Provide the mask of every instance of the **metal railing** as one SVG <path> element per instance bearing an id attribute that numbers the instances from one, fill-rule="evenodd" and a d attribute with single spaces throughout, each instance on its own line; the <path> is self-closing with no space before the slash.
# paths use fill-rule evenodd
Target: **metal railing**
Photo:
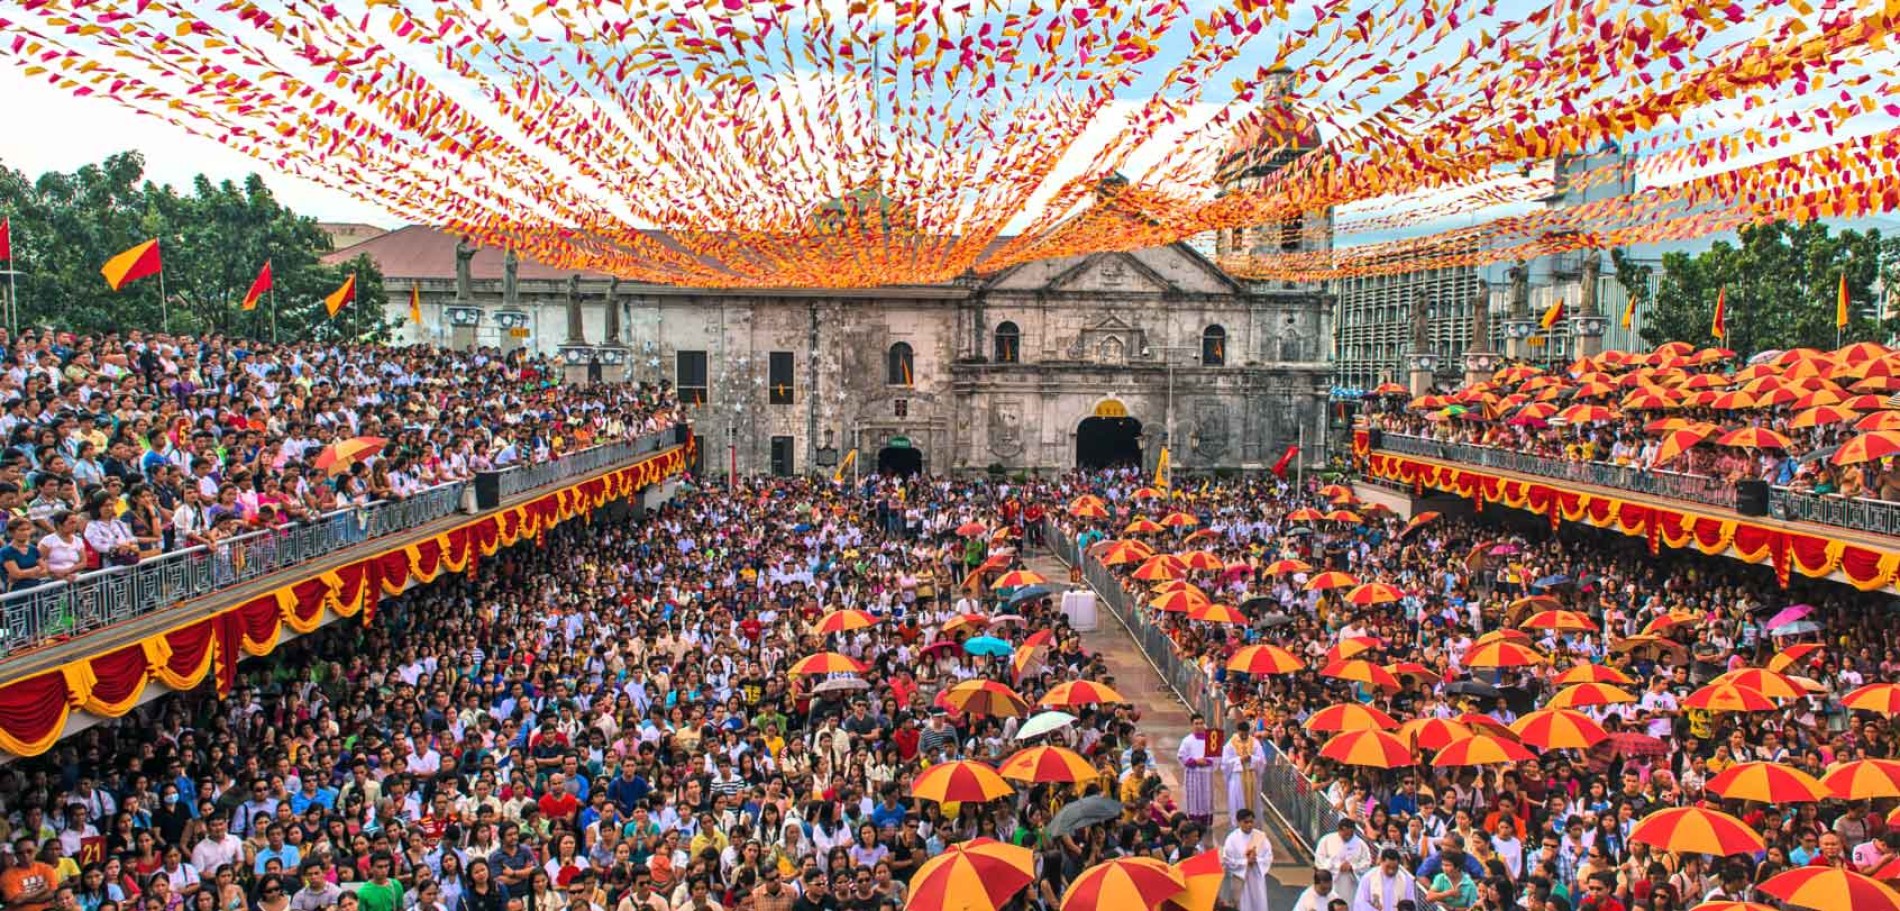
<path id="1" fill-rule="evenodd" d="M 1769 513 L 1776 518 L 1794 521 L 1801 521 L 1853 529 L 1884 536 L 1900 536 L 1900 502 L 1809 493 L 1779 487 L 1770 489 Z"/>
<path id="2" fill-rule="evenodd" d="M 1374 448 L 1448 461 L 1506 470 L 1529 475 L 1598 486 L 1732 509 L 1736 502 L 1735 486 L 1724 480 L 1708 476 L 1595 462 L 1575 461 L 1547 457 L 1519 451 L 1464 443 L 1444 442 L 1422 437 L 1387 432 L 1380 434 Z"/>
<path id="3" fill-rule="evenodd" d="M 1096 593 L 1099 601 L 1118 619 L 1159 674 L 1189 709 L 1224 724 L 1229 720 L 1225 692 L 1198 664 L 1183 660 L 1174 642 L 1154 624 L 1146 609 L 1109 566 L 1080 552 L 1077 538 L 1052 517 L 1047 520 L 1046 537 L 1061 560 L 1071 566 L 1081 565 L 1085 580 Z M 1308 852 L 1320 837 L 1335 830 L 1340 814 L 1325 798 L 1321 789 L 1271 743 L 1263 741 L 1268 759 L 1267 769 L 1260 777 L 1261 796 L 1295 836 L 1302 839 Z"/>
<path id="4" fill-rule="evenodd" d="M 472 481 L 457 481 L 432 487 L 400 500 L 377 502 L 324 514 L 311 521 L 246 533 L 209 545 L 199 545 L 167 553 L 133 565 L 104 568 L 80 574 L 72 582 L 52 582 L 0 596 L 0 657 L 98 630 L 317 560 L 370 540 L 422 527 L 459 511 L 472 488 Z M 513 467 L 498 473 L 503 499 L 598 472 L 673 444 L 681 438 L 679 428 L 671 428 L 630 440 L 606 444 L 543 463 Z"/>

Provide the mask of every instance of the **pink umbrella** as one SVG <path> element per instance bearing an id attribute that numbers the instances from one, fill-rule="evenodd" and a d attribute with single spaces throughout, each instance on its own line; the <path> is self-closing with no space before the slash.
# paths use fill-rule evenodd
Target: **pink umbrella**
<path id="1" fill-rule="evenodd" d="M 1520 553 L 1519 547 L 1513 544 L 1507 544 L 1494 545 L 1489 551 L 1490 555 L 1503 556 L 1507 556 L 1516 555 Z"/>
<path id="2" fill-rule="evenodd" d="M 931 656 L 937 653 L 957 647 L 958 643 L 947 639 L 941 639 L 925 647 L 921 650 L 920 654 L 927 656 Z"/>
<path id="3" fill-rule="evenodd" d="M 1804 618 L 1813 613 L 1815 609 L 1812 605 L 1804 604 L 1796 604 L 1782 609 L 1771 617 L 1765 626 L 1772 630 Z"/>

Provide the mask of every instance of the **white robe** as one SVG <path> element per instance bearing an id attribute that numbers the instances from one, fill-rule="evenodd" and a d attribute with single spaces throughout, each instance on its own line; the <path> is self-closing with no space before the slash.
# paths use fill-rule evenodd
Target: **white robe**
<path id="1" fill-rule="evenodd" d="M 1265 752 L 1258 738 L 1248 738 L 1249 755 L 1241 756 L 1237 748 L 1238 738 L 1230 738 L 1223 747 L 1221 765 L 1227 788 L 1228 809 L 1231 817 L 1235 817 L 1242 808 L 1249 808 L 1253 810 L 1257 819 L 1261 818 L 1263 807 L 1260 790 L 1260 782 L 1267 763 Z M 1245 777 L 1250 770 L 1252 779 L 1252 788 L 1246 787 Z M 1236 818 L 1234 824 L 1239 825 Z"/>
<path id="2" fill-rule="evenodd" d="M 1207 755 L 1207 743 L 1205 735 L 1189 733 L 1182 738 L 1176 755 L 1183 766 L 1183 812 L 1191 818 L 1211 818 L 1213 814 L 1212 763 L 1215 758 Z"/>
<path id="3" fill-rule="evenodd" d="M 1411 900 L 1416 904 L 1418 899 L 1413 876 L 1401 867 L 1392 877 L 1387 877 L 1382 868 L 1363 877 L 1357 890 L 1350 911 L 1396 911 L 1399 901 Z"/>
<path id="4" fill-rule="evenodd" d="M 1369 844 L 1355 834 L 1348 842 L 1335 831 L 1321 837 L 1314 848 L 1314 865 L 1316 869 L 1324 869 L 1334 871 L 1334 893 L 1343 896 L 1355 895 L 1361 877 L 1373 867 L 1374 860 Z M 1349 869 L 1341 870 L 1342 864 L 1348 865 Z"/>
<path id="5" fill-rule="evenodd" d="M 1314 886 L 1309 886 L 1301 892 L 1295 903 L 1292 911 L 1329 911 L 1330 902 L 1336 898 L 1345 898 L 1350 904 L 1351 896 L 1342 896 L 1331 890 L 1323 894 L 1317 893 Z"/>
<path id="6" fill-rule="evenodd" d="M 1239 911 L 1268 911 L 1268 888 L 1265 875 L 1272 865 L 1273 853 L 1271 843 L 1263 830 L 1256 828 L 1250 833 L 1236 829 L 1228 834 L 1223 844 L 1221 855 L 1222 865 L 1228 875 L 1240 879 L 1236 902 Z M 1252 861 L 1247 860 L 1247 852 L 1251 846 L 1256 855 Z"/>

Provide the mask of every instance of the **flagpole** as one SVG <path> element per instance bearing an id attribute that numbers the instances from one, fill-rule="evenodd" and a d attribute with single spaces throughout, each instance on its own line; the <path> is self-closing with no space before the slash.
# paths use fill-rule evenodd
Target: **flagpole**
<path id="1" fill-rule="evenodd" d="M 164 276 L 164 270 L 161 258 L 161 263 L 158 276 L 161 300 L 161 318 L 163 331 L 168 335 L 170 331 L 169 324 L 169 308 Z"/>
<path id="2" fill-rule="evenodd" d="M 270 326 L 271 340 L 274 345 L 278 343 L 277 305 L 275 297 L 274 280 L 273 274 L 272 286 L 269 292 L 270 298 Z"/>

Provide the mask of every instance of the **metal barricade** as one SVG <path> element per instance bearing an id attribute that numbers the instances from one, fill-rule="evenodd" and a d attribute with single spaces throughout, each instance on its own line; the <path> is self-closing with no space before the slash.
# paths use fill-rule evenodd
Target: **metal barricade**
<path id="1" fill-rule="evenodd" d="M 166 553 L 130 566 L 111 567 L 80 574 L 71 583 L 55 582 L 0 595 L 0 657 L 27 648 L 95 631 L 315 560 L 373 539 L 422 527 L 459 511 L 470 481 L 433 486 L 403 500 L 381 501 L 325 514 L 310 521 L 246 533 L 211 545 L 200 545 Z M 671 428 L 635 439 L 594 447 L 554 460 L 502 473 L 504 498 L 596 473 L 665 447 L 678 437 Z"/>
<path id="2" fill-rule="evenodd" d="M 1720 478 L 1658 469 L 1645 469 L 1602 462 L 1590 462 L 1552 458 L 1514 450 L 1445 441 L 1388 432 L 1380 435 L 1379 449 L 1458 463 L 1501 469 L 1523 474 L 1592 485 L 1733 509 L 1737 500 L 1734 486 Z"/>
<path id="3" fill-rule="evenodd" d="M 1865 531 L 1872 534 L 1888 536 L 1900 536 L 1900 504 L 1892 501 L 1813 494 L 1780 487 L 1771 489 L 1769 504 L 1770 514 L 1781 519 L 1816 523 Z"/>

